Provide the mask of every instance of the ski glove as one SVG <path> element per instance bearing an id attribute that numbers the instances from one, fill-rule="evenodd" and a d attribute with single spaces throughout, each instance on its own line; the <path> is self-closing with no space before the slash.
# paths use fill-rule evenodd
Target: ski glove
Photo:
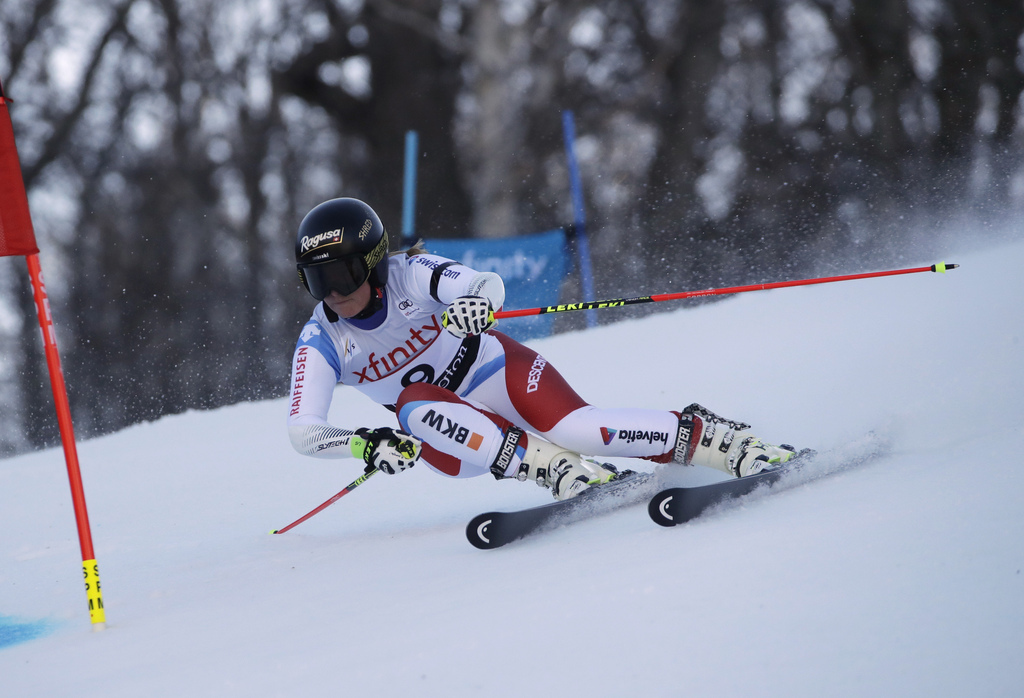
<path id="1" fill-rule="evenodd" d="M 349 443 L 354 456 L 360 458 L 368 465 L 389 474 L 393 474 L 413 467 L 421 452 L 422 442 L 412 435 L 386 427 L 373 429 L 359 428 Z"/>
<path id="2" fill-rule="evenodd" d="M 453 301 L 442 315 L 441 321 L 443 326 L 452 334 L 459 338 L 463 338 L 481 334 L 497 326 L 497 321 L 494 317 L 494 310 L 488 298 L 473 296 L 462 296 Z"/>

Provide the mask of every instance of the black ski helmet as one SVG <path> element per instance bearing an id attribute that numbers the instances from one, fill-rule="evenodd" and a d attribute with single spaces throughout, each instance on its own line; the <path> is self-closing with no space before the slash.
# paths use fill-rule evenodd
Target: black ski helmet
<path id="1" fill-rule="evenodd" d="M 372 287 L 379 289 L 386 285 L 388 274 L 388 235 L 377 215 L 370 206 L 354 198 L 338 198 L 323 202 L 308 212 L 299 225 L 296 241 L 295 255 L 299 277 L 305 287 L 315 299 L 323 301 L 333 289 L 344 295 L 350 295 L 368 279 Z"/>

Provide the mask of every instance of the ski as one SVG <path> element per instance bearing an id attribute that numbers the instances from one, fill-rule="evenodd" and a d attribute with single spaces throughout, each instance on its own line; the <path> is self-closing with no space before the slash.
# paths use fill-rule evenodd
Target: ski
<path id="1" fill-rule="evenodd" d="M 782 467 L 741 478 L 699 486 L 669 488 L 662 490 L 652 497 L 648 505 L 648 513 L 654 522 L 667 527 L 682 524 L 699 516 L 710 507 L 722 502 L 749 494 L 759 487 L 773 485 L 791 468 Z"/>
<path id="2" fill-rule="evenodd" d="M 497 548 L 534 533 L 588 518 L 631 504 L 637 504 L 647 500 L 657 487 L 656 474 L 630 471 L 624 471 L 618 478 L 606 484 L 593 487 L 574 498 L 516 511 L 496 512 L 487 512 L 474 517 L 467 526 L 466 534 L 470 543 L 481 550 Z"/>
<path id="3" fill-rule="evenodd" d="M 842 447 L 821 453 L 808 450 L 802 452 L 790 461 L 776 468 L 745 477 L 699 486 L 665 488 L 654 495 L 648 503 L 648 514 L 654 522 L 667 527 L 677 526 L 697 518 L 709 509 L 730 500 L 748 496 L 760 489 L 773 491 L 785 486 L 795 485 L 848 469 L 870 461 L 888 452 L 889 444 L 885 437 L 872 432 L 861 438 Z"/>

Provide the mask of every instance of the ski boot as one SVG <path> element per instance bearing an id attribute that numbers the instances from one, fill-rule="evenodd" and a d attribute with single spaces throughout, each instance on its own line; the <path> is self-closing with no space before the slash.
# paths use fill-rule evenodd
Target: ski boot
<path id="1" fill-rule="evenodd" d="M 701 465 L 717 469 L 737 477 L 745 477 L 779 465 L 788 461 L 796 455 L 795 449 L 787 445 L 775 446 L 762 441 L 755 436 L 737 437 L 737 432 L 751 428 L 748 424 L 725 419 L 694 402 L 679 415 L 679 427 L 672 461 L 686 465 Z"/>
<path id="2" fill-rule="evenodd" d="M 497 461 L 491 468 L 496 477 L 514 477 L 521 481 L 534 480 L 538 485 L 550 488 L 555 499 L 560 501 L 575 497 L 592 486 L 607 483 L 619 474 L 611 467 L 581 458 L 579 454 L 547 441 L 534 434 L 528 434 L 513 426 L 508 429 L 505 442 L 513 441 L 517 445 L 525 444 L 525 450 L 517 469 L 511 473 L 501 468 Z M 507 451 L 503 443 L 500 453 Z"/>

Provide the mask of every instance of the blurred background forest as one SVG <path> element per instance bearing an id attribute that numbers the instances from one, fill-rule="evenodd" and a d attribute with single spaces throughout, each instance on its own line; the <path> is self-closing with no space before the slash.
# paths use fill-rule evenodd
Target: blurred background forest
<path id="1" fill-rule="evenodd" d="M 598 298 L 628 296 L 938 261 L 908 258 L 968 230 L 995 231 L 1024 206 L 1024 4 L 1019 0 L 94 0 L 3 0 L 0 4 L 0 77 L 8 96 L 79 436 L 90 436 L 169 413 L 285 394 L 295 334 L 313 306 L 293 271 L 293 233 L 306 210 L 325 199 L 347 194 L 368 200 L 393 233 L 400 230 L 404 133 L 416 129 L 420 142 L 417 233 L 425 238 L 501 237 L 555 228 L 573 219 L 560 112 L 574 110 Z M 25 265 L 14 257 L 0 261 L 0 456 L 58 442 L 58 435 Z M 625 318 L 626 310 L 604 313 L 602 323 Z"/>

